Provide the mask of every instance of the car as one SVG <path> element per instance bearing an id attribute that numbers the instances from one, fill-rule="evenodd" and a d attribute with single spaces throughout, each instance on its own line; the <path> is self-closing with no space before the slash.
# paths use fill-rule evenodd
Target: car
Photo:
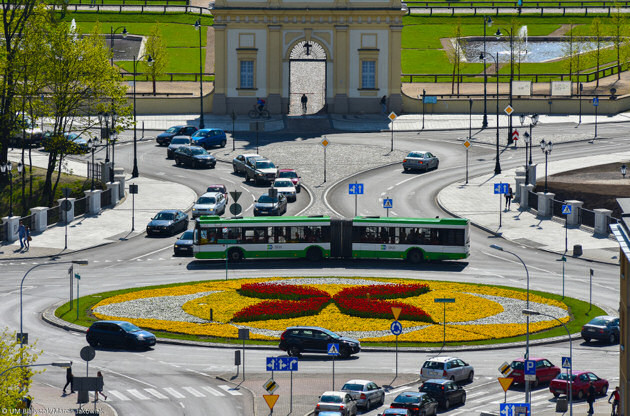
<path id="1" fill-rule="evenodd" d="M 264 159 L 264 157 L 258 154 L 240 154 L 235 157 L 232 162 L 233 168 L 234 173 L 245 173 L 247 164 L 256 159 Z"/>
<path id="2" fill-rule="evenodd" d="M 593 339 L 606 341 L 611 344 L 614 344 L 618 342 L 620 338 L 619 322 L 619 318 L 612 316 L 599 316 L 594 318 L 582 327 L 581 335 L 585 342 L 588 343 Z"/>
<path id="3" fill-rule="evenodd" d="M 262 194 L 254 204 L 254 216 L 269 215 L 274 215 L 278 216 L 283 214 L 287 212 L 287 208 L 288 204 L 287 199 L 283 194 L 278 194 L 274 196 L 270 196 L 270 194 Z"/>
<path id="4" fill-rule="evenodd" d="M 356 416 L 357 412 L 357 406 L 356 402 L 351 395 L 345 392 L 327 391 L 321 395 L 317 404 L 316 405 L 314 413 L 317 416 L 323 411 L 338 411 L 344 416 Z"/>
<path id="5" fill-rule="evenodd" d="M 191 136 L 192 144 L 203 147 L 207 149 L 208 148 L 216 146 L 225 147 L 227 140 L 225 132 L 221 129 L 215 128 L 210 128 L 206 129 L 200 129 Z"/>
<path id="6" fill-rule="evenodd" d="M 219 192 L 223 194 L 227 204 L 229 201 L 229 194 L 227 188 L 224 184 L 212 184 L 207 187 L 206 192 Z"/>
<path id="7" fill-rule="evenodd" d="M 572 375 L 572 398 L 580 400 L 587 396 L 590 381 L 593 381 L 594 386 L 596 393 L 606 396 L 609 386 L 609 382 L 605 379 L 600 378 L 593 373 L 588 371 L 579 371 L 573 370 Z M 549 389 L 552 394 L 556 397 L 562 394 L 568 395 L 568 387 L 569 375 L 566 373 L 560 373 L 550 382 Z"/>
<path id="8" fill-rule="evenodd" d="M 289 356 L 299 357 L 303 353 L 319 353 L 328 354 L 328 343 L 335 343 L 339 345 L 339 353 L 341 357 L 347 358 L 354 354 L 359 353 L 361 349 L 360 342 L 357 340 L 339 335 L 327 329 L 319 327 L 301 326 L 287 328 L 281 335 L 279 346 L 281 350 L 286 351 Z"/>
<path id="9" fill-rule="evenodd" d="M 405 158 L 403 161 L 403 170 L 406 172 L 410 170 L 422 170 L 426 172 L 431 169 L 437 169 L 439 164 L 439 159 L 430 152 L 420 151 L 411 151 Z"/>
<path id="10" fill-rule="evenodd" d="M 193 254 L 193 242 L 194 230 L 187 230 L 182 234 L 174 244 L 174 255 L 177 256 L 181 255 L 192 256 Z"/>
<path id="11" fill-rule="evenodd" d="M 155 335 L 138 327 L 130 322 L 118 320 L 104 320 L 98 321 L 91 324 L 86 333 L 86 339 L 89 345 L 93 347 L 97 347 L 101 346 L 108 347 L 139 348 L 147 349 L 156 344 L 156 339 Z"/>
<path id="12" fill-rule="evenodd" d="M 469 364 L 458 358 L 446 356 L 447 357 L 436 357 L 429 359 L 424 362 L 420 371 L 420 377 L 422 380 L 435 379 L 450 379 L 454 381 L 463 381 L 472 382 L 474 378 L 474 368 Z"/>
<path id="13" fill-rule="evenodd" d="M 298 172 L 294 169 L 290 169 L 284 168 L 278 170 L 278 174 L 277 178 L 289 179 L 292 181 L 297 193 L 300 193 L 301 189 L 301 177 L 296 173 Z"/>
<path id="14" fill-rule="evenodd" d="M 190 166 L 192 168 L 214 168 L 216 165 L 216 158 L 207 152 L 203 147 L 195 146 L 181 146 L 175 151 L 174 156 L 175 164 L 179 166 L 180 165 Z"/>
<path id="15" fill-rule="evenodd" d="M 223 194 L 218 192 L 207 192 L 198 198 L 192 209 L 192 215 L 193 219 L 203 215 L 223 215 L 226 210 L 226 200 Z"/>
<path id="16" fill-rule="evenodd" d="M 466 400 L 466 392 L 463 387 L 457 384 L 453 381 L 449 379 L 431 379 L 424 382 L 419 388 L 420 392 L 428 393 L 432 397 L 438 401 L 439 406 L 440 406 L 447 410 L 450 409 L 451 405 L 459 403 L 459 404 L 464 405 Z"/>
<path id="17" fill-rule="evenodd" d="M 293 183 L 290 179 L 276 179 L 273 184 L 273 188 L 275 188 L 279 194 L 284 194 L 289 202 L 295 202 L 297 197 L 296 196 L 296 190 Z"/>
<path id="18" fill-rule="evenodd" d="M 438 404 L 437 400 L 432 397 L 429 394 L 421 392 L 403 392 L 397 396 L 391 404 L 389 408 L 407 409 L 412 416 L 433 416 L 437 415 Z"/>
<path id="19" fill-rule="evenodd" d="M 191 140 L 190 137 L 186 136 L 176 136 L 174 137 L 173 137 L 170 143 L 167 148 L 167 159 L 172 159 L 174 156 L 175 151 L 180 147 L 183 146 L 187 146 L 191 144 Z"/>
<path id="20" fill-rule="evenodd" d="M 246 181 L 254 180 L 255 184 L 258 185 L 262 183 L 271 183 L 275 181 L 277 174 L 277 169 L 275 165 L 270 160 L 266 159 L 255 159 L 250 161 L 250 163 L 246 164 L 245 171 Z"/>
<path id="21" fill-rule="evenodd" d="M 176 136 L 190 136 L 196 132 L 198 128 L 194 126 L 189 126 L 179 125 L 171 127 L 164 132 L 160 134 L 156 137 L 156 142 L 161 146 L 167 146 L 171 144 L 171 140 Z"/>
<path id="22" fill-rule="evenodd" d="M 20 147 L 23 141 L 25 147 L 38 147 L 42 145 L 44 140 L 45 135 L 41 128 L 27 115 L 22 113 L 16 113 L 16 119 L 15 128 L 11 133 L 9 139 L 9 145 L 11 146 Z"/>
<path id="23" fill-rule="evenodd" d="M 342 386 L 341 390 L 350 394 L 355 400 L 358 407 L 368 411 L 372 406 L 377 407 L 383 405 L 385 398 L 385 390 L 372 381 L 366 380 L 349 380 Z"/>
<path id="24" fill-rule="evenodd" d="M 378 416 L 411 416 L 410 410 L 409 409 L 401 408 L 388 408 L 383 410 L 383 412 L 378 414 Z"/>
<path id="25" fill-rule="evenodd" d="M 146 228 L 147 235 L 152 236 L 157 234 L 164 235 L 172 235 L 187 230 L 188 226 L 188 218 L 187 214 L 179 210 L 162 210 L 150 221 Z"/>
<path id="26" fill-rule="evenodd" d="M 528 358 L 536 362 L 536 379 L 529 384 L 534 388 L 543 383 L 548 383 L 558 375 L 561 371 L 558 367 L 554 365 L 548 360 L 544 358 Z M 519 358 L 511 362 L 510 366 L 513 371 L 506 377 L 513 378 L 513 384 L 522 384 L 525 382 L 524 375 L 524 358 Z"/>

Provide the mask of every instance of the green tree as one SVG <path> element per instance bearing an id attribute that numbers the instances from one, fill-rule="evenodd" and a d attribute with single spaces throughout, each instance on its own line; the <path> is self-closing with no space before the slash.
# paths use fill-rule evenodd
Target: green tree
<path id="1" fill-rule="evenodd" d="M 454 47 L 448 50 L 447 53 L 451 62 L 453 67 L 452 74 L 452 94 L 456 93 L 455 92 L 455 84 L 457 84 L 457 94 L 459 95 L 460 76 L 462 63 L 462 41 L 463 43 L 462 30 L 461 19 L 458 19 L 453 32 L 454 41 L 452 46 Z"/>
<path id="2" fill-rule="evenodd" d="M 146 73 L 148 73 L 152 81 L 153 95 L 156 95 L 156 81 L 159 76 L 163 75 L 168 64 L 168 56 L 165 43 L 161 31 L 159 23 L 156 22 L 151 31 L 149 36 L 146 41 L 145 46 L 145 52 L 146 58 L 142 60 L 142 65 Z M 151 56 L 152 62 L 147 62 L 148 56 Z"/>
<path id="3" fill-rule="evenodd" d="M 604 27 L 599 17 L 595 17 L 592 22 L 590 26 L 590 34 L 594 37 L 595 47 L 596 47 L 594 53 L 591 55 L 595 65 L 596 73 L 596 87 L 600 86 L 599 85 L 599 70 L 601 62 L 601 45 L 602 39 L 604 35 Z"/>
<path id="4" fill-rule="evenodd" d="M 9 370 L 9 368 L 20 365 L 29 365 L 35 363 L 41 351 L 33 350 L 33 345 L 25 345 L 21 347 L 17 341 L 15 332 L 10 332 L 5 327 L 0 334 L 0 372 L 7 370 L 0 378 L 0 409 L 6 410 L 8 414 L 12 414 L 11 410 L 17 409 L 22 397 L 28 394 L 28 391 L 32 381 L 32 376 L 36 373 L 30 368 L 17 368 Z"/>
<path id="5" fill-rule="evenodd" d="M 626 41 L 628 32 L 628 17 L 621 11 L 621 7 L 619 4 L 615 4 L 615 11 L 611 18 L 612 24 L 612 28 L 613 42 L 616 53 L 617 69 L 618 80 L 620 80 L 622 59 L 624 55 L 627 55 L 627 51 L 623 50 L 627 48 L 628 42 Z"/>

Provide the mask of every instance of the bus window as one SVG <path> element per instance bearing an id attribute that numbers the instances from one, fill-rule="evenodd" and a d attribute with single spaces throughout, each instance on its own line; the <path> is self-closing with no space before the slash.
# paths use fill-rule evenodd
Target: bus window
<path id="1" fill-rule="evenodd" d="M 208 239 L 207 235 L 208 233 L 207 229 L 201 229 L 199 233 L 199 244 L 201 245 L 208 244 Z"/>
<path id="2" fill-rule="evenodd" d="M 286 227 L 273 227 L 272 230 L 272 235 L 270 232 L 270 239 L 273 234 L 273 241 L 278 244 L 279 243 L 284 243 L 286 242 L 286 238 L 284 234 L 284 228 Z"/>
<path id="3" fill-rule="evenodd" d="M 399 230 L 398 243 L 401 244 L 406 244 L 408 243 L 407 238 L 407 229 L 403 227 L 402 226 Z"/>

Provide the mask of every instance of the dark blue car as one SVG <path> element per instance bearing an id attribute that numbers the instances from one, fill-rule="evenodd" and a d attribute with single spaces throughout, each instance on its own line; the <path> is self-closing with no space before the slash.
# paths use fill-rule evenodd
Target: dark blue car
<path id="1" fill-rule="evenodd" d="M 600 316 L 593 319 L 582 327 L 581 335 L 587 344 L 593 339 L 602 340 L 607 342 L 613 344 L 619 341 L 620 334 L 619 323 L 620 321 L 618 317 L 610 316 Z"/>
<path id="2" fill-rule="evenodd" d="M 191 144 L 202 147 L 207 148 L 216 146 L 225 147 L 227 140 L 225 132 L 223 130 L 216 128 L 210 128 L 206 129 L 201 129 L 196 132 L 191 136 L 192 142 Z"/>
<path id="3" fill-rule="evenodd" d="M 126 321 L 121 321 L 109 320 L 107 321 L 98 321 L 93 323 L 87 331 L 86 336 L 87 342 L 93 347 L 121 347 L 130 349 L 137 348 L 142 348 L 147 349 L 156 344 L 156 337 L 151 333 L 142 329 L 131 323 Z"/>
<path id="4" fill-rule="evenodd" d="M 149 223 L 146 228 L 147 235 L 150 236 L 158 234 L 161 235 L 173 235 L 179 232 L 186 231 L 188 228 L 188 215 L 180 210 L 163 210 L 158 213 Z"/>

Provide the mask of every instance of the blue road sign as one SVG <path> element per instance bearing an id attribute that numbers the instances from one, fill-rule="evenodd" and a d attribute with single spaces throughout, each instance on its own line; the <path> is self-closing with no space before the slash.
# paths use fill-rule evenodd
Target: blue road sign
<path id="1" fill-rule="evenodd" d="M 266 357 L 266 371 L 298 371 L 298 357 Z"/>
<path id="2" fill-rule="evenodd" d="M 392 333 L 393 334 L 397 336 L 401 334 L 403 329 L 402 325 L 399 321 L 395 321 L 391 323 L 390 329 Z"/>
<path id="3" fill-rule="evenodd" d="M 536 361 L 532 360 L 525 360 L 525 369 L 524 374 L 527 375 L 535 375 L 536 373 Z"/>
<path id="4" fill-rule="evenodd" d="M 570 205 L 562 205 L 562 214 L 567 215 L 571 214 L 572 212 L 572 206 Z"/>
<path id="5" fill-rule="evenodd" d="M 393 201 L 391 198 L 387 198 L 383 200 L 383 208 L 387 209 L 391 209 L 393 206 Z"/>
<path id="6" fill-rule="evenodd" d="M 530 403 L 500 403 L 500 416 L 520 416 L 531 415 L 531 408 Z"/>
<path id="7" fill-rule="evenodd" d="M 364 192 L 364 184 L 355 183 L 351 183 L 350 185 L 349 183 L 349 194 L 352 195 L 362 195 Z"/>
<path id="8" fill-rule="evenodd" d="M 437 96 L 424 96 L 423 102 L 426 104 L 436 104 L 437 102 Z"/>
<path id="9" fill-rule="evenodd" d="M 593 106 L 598 106 L 599 102 L 599 101 L 598 97 L 594 97 L 592 101 Z"/>
<path id="10" fill-rule="evenodd" d="M 507 194 L 509 185 L 508 183 L 495 183 L 494 186 L 494 194 Z"/>
<path id="11" fill-rule="evenodd" d="M 327 353 L 331 356 L 338 356 L 340 355 L 339 348 L 339 344 L 337 343 L 328 343 Z"/>
<path id="12" fill-rule="evenodd" d="M 567 369 L 571 369 L 571 357 L 562 357 L 562 361 L 561 359 L 562 364 L 562 368 Z"/>

